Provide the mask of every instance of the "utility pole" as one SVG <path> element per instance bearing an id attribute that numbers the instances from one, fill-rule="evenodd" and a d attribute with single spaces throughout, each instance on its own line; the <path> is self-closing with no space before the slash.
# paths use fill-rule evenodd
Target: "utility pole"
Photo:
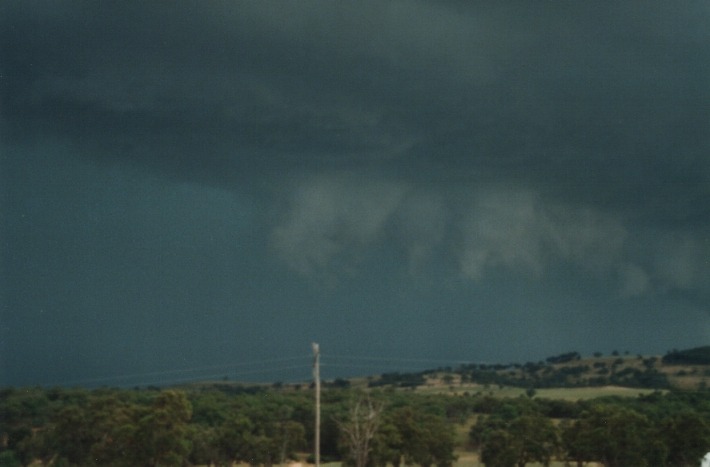
<path id="1" fill-rule="evenodd" d="M 314 342 L 312 346 L 314 356 L 313 373 L 315 388 L 315 438 L 314 445 L 315 467 L 320 467 L 320 383 L 321 385 L 319 367 L 319 344 Z"/>

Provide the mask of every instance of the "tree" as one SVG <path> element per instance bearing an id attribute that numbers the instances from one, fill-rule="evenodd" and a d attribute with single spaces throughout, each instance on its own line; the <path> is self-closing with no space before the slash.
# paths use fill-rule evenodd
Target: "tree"
<path id="1" fill-rule="evenodd" d="M 389 417 L 383 417 L 384 419 L 372 441 L 372 448 L 370 456 L 370 460 L 373 465 L 380 467 L 384 467 L 389 463 L 395 467 L 399 467 L 402 457 L 402 453 L 403 441 L 400 433 Z"/>
<path id="2" fill-rule="evenodd" d="M 282 420 L 278 426 L 278 432 L 276 436 L 276 442 L 280 449 L 279 463 L 283 465 L 287 459 L 291 459 L 295 457 L 295 450 L 303 447 L 306 445 L 305 434 L 305 428 L 301 423 L 291 420 Z"/>
<path id="3" fill-rule="evenodd" d="M 191 404 L 183 392 L 171 390 L 162 392 L 157 396 L 149 410 L 143 413 L 138 422 L 138 428 L 136 432 L 137 457 L 135 465 L 157 466 L 162 465 L 181 465 L 190 452 L 190 447 L 188 435 L 188 425 L 192 412 Z"/>
<path id="4" fill-rule="evenodd" d="M 496 429 L 489 432 L 486 437 L 485 443 L 481 451 L 481 461 L 488 467 L 515 467 L 517 459 L 515 450 L 511 448 L 513 441 L 512 437 L 508 431 L 501 429 Z"/>
<path id="5" fill-rule="evenodd" d="M 596 447 L 592 438 L 588 436 L 590 429 L 587 423 L 579 421 L 572 424 L 566 424 L 562 425 L 562 432 L 561 437 L 563 450 L 566 452 L 566 457 L 568 461 L 576 462 L 578 467 L 582 467 L 587 462 L 596 458 Z"/>
<path id="6" fill-rule="evenodd" d="M 218 445 L 217 430 L 212 427 L 199 424 L 191 424 L 188 433 L 188 437 L 191 446 L 191 450 L 188 459 L 191 464 L 198 465 L 213 465 L 220 459 Z"/>
<path id="7" fill-rule="evenodd" d="M 354 463 L 355 467 L 366 467 L 372 446 L 371 443 L 380 425 L 380 418 L 383 408 L 383 403 L 373 402 L 369 396 L 361 396 L 357 400 L 350 408 L 346 420 L 338 420 L 338 425 L 344 439 L 344 443 L 348 450 L 350 456 Z"/>
<path id="8" fill-rule="evenodd" d="M 247 418 L 240 414 L 232 417 L 219 427 L 217 438 L 218 438 L 218 449 L 221 461 L 230 463 L 237 462 L 248 459 L 249 454 L 248 443 L 254 427 L 251 421 Z"/>
<path id="9" fill-rule="evenodd" d="M 139 420 L 151 410 L 148 408 L 129 401 L 125 396 L 115 391 L 101 393 L 79 403 L 70 402 L 57 412 L 52 425 L 47 427 L 52 434 L 51 438 L 54 446 L 53 453 L 57 455 L 57 462 L 73 465 L 108 465 L 117 466 L 150 465 L 149 463 L 139 462 L 141 458 L 136 456 L 143 452 L 144 445 L 148 440 L 139 433 Z"/>
<path id="10" fill-rule="evenodd" d="M 399 433 L 401 441 L 401 456 L 406 464 L 418 464 L 423 467 L 427 467 L 435 463 L 440 467 L 450 467 L 456 459 L 453 451 L 455 442 L 453 426 L 442 417 L 406 406 L 395 410 L 391 414 L 391 421 Z"/>
<path id="11" fill-rule="evenodd" d="M 96 432 L 91 429 L 91 422 L 88 411 L 84 408 L 72 405 L 61 410 L 56 418 L 55 431 L 57 438 L 58 453 L 60 458 L 63 458 L 70 463 L 76 465 L 84 465 L 90 457 L 92 445 L 97 441 Z"/>
<path id="12" fill-rule="evenodd" d="M 50 403 L 45 392 L 39 388 L 19 390 L 7 388 L 0 391 L 0 450 L 8 450 L 9 454 L 5 455 L 7 460 L 15 459 L 23 465 L 27 465 L 39 457 L 46 457 L 47 450 L 51 449 L 53 442 L 51 435 L 44 427 L 50 421 Z"/>
<path id="13" fill-rule="evenodd" d="M 606 467 L 646 467 L 649 463 L 649 459 L 655 458 L 652 451 L 656 448 L 648 444 L 651 437 L 650 424 L 647 418 L 631 409 L 609 405 L 598 404 L 582 414 L 579 420 L 569 427 L 563 435 L 570 459 L 576 461 L 580 466 L 582 462 L 591 461 L 599 461 Z"/>
<path id="14" fill-rule="evenodd" d="M 483 446 L 481 452 L 481 458 L 486 466 L 506 467 L 513 466 L 523 467 L 529 462 L 538 462 L 548 467 L 553 456 L 559 451 L 559 436 L 557 430 L 549 419 L 536 412 L 528 412 L 509 421 L 501 419 L 495 420 L 489 426 L 487 430 L 483 430 Z"/>
<path id="15" fill-rule="evenodd" d="M 278 446 L 275 440 L 264 433 L 263 429 L 259 429 L 256 433 L 253 433 L 246 438 L 247 444 L 246 461 L 252 466 L 263 465 L 267 467 L 271 467 L 276 459 L 277 453 L 279 451 Z"/>
<path id="16" fill-rule="evenodd" d="M 88 429 L 92 435 L 90 454 L 89 460 L 99 465 L 130 466 L 135 464 L 136 460 L 135 455 L 139 452 L 142 441 L 138 433 L 138 421 L 147 409 L 139 405 L 122 400 L 117 394 L 110 394 L 105 396 L 101 396 L 91 401 L 89 405 Z"/>
<path id="17" fill-rule="evenodd" d="M 518 467 L 524 467 L 526 463 L 533 462 L 537 462 L 541 463 L 545 466 L 549 466 L 552 457 L 557 453 L 559 446 L 559 437 L 556 429 L 551 420 L 537 413 L 530 413 L 522 416 L 512 421 L 508 429 L 514 439 L 513 448 L 516 450 Z"/>
<path id="18" fill-rule="evenodd" d="M 661 421 L 658 433 L 659 437 L 668 449 L 666 458 L 669 465 L 674 467 L 697 466 L 703 455 L 707 452 L 710 445 L 710 427 L 703 417 L 694 412 L 683 412 L 671 416 Z"/>

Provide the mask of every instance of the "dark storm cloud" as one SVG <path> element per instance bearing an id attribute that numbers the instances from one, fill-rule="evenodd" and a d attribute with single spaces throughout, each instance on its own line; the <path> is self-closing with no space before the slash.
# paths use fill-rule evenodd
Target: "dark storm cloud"
<path id="1" fill-rule="evenodd" d="M 663 297 L 653 310 L 689 309 L 691 313 L 708 311 L 710 239 L 710 9 L 705 2 L 388 2 L 181 2 L 167 7 L 157 2 L 88 3 L 8 1 L 0 5 L 0 123 L 6 203 L 14 205 L 5 237 L 40 265 L 46 254 L 57 262 L 48 269 L 57 274 L 82 256 L 78 250 L 55 256 L 41 237 L 23 244 L 26 232 L 36 233 L 37 216 L 44 220 L 42 231 L 62 238 L 54 243 L 95 241 L 98 235 L 85 227 L 87 217 L 120 239 L 96 241 L 96 257 L 110 263 L 118 250 L 125 275 L 95 261 L 92 267 L 120 282 L 157 261 L 159 272 L 175 271 L 171 284 L 151 275 L 146 282 L 161 292 L 154 299 L 128 278 L 128 291 L 108 290 L 106 296 L 129 296 L 140 310 L 160 307 L 160 297 L 184 313 L 203 299 L 221 306 L 232 299 L 215 292 L 210 280 L 228 289 L 230 273 L 253 287 L 238 303 L 263 313 L 284 306 L 268 292 L 274 283 L 304 276 L 318 285 L 339 284 L 354 295 L 328 306 L 419 310 L 442 297 L 394 299 L 380 290 L 434 283 L 457 290 L 451 309 L 463 309 L 471 286 L 483 301 L 461 315 L 494 316 L 486 307 L 507 312 L 536 294 L 527 292 L 509 303 L 482 289 L 505 293 L 506 281 L 531 280 L 550 301 L 531 305 L 545 323 L 551 308 L 564 307 L 568 289 L 579 293 L 574 306 L 598 318 L 605 303 L 582 299 L 587 286 L 630 306 L 650 297 Z M 206 241 L 215 273 L 180 241 L 163 243 L 149 240 L 170 229 L 192 235 L 196 245 Z M 132 222 L 117 227 L 123 213 L 105 212 L 115 196 Z M 382 299 L 379 305 L 357 300 L 360 288 Z M 241 221 L 226 226 L 218 222 L 221 210 Z M 11 276 L 17 285 L 34 277 L 28 271 Z M 22 263 L 21 254 L 4 254 L 14 266 Z M 239 254 L 226 245 L 233 231 Z M 197 263 L 200 281 L 188 273 Z M 36 206 L 48 196 L 56 204 Z M 93 206 L 81 200 L 97 195 Z M 254 274 L 266 263 L 269 273 Z M 628 311 L 630 322 L 642 312 Z"/>
<path id="2" fill-rule="evenodd" d="M 261 11 L 253 6 L 218 2 L 205 9 L 202 4 L 165 13 L 162 8 L 119 8 L 115 10 L 78 8 L 54 18 L 30 16 L 17 21 L 4 41 L 9 47 L 7 62 L 16 64 L 13 71 L 24 70 L 24 75 L 9 75 L 6 96 L 10 115 L 25 129 L 33 126 L 71 135 L 75 139 L 119 143 L 115 156 L 147 160 L 171 169 L 182 166 L 187 174 L 198 164 L 217 178 L 231 163 L 241 169 L 245 159 L 258 166 L 258 157 L 269 157 L 265 165 L 319 162 L 324 154 L 331 159 L 343 154 L 376 152 L 402 144 L 380 128 L 378 111 L 358 102 L 358 96 L 341 90 L 351 88 L 357 79 L 350 76 L 354 61 L 338 52 L 347 51 L 347 39 L 330 37 L 334 27 L 316 8 L 304 12 L 305 18 L 290 27 L 284 12 L 272 5 Z M 323 39 L 318 37 L 320 20 L 324 23 Z M 60 38 L 50 33 L 58 28 Z"/>
<path id="3" fill-rule="evenodd" d="M 168 9 L 155 4 L 30 6 L 12 3 L 5 7 L 3 34 L 3 111 L 8 136 L 23 139 L 48 131 L 67 138 L 92 157 L 129 160 L 178 177 L 229 185 L 265 172 L 280 174 L 294 170 L 339 169 L 384 172 L 393 182 L 478 184 L 503 179 L 553 199 L 559 197 L 647 222 L 705 224 L 710 170 L 707 156 L 709 111 L 710 43 L 705 21 L 709 13 L 704 3 L 684 3 L 682 8 L 657 2 L 638 7 L 592 4 L 458 4 L 415 2 L 370 3 L 343 6 L 330 3 L 291 4 L 187 3 Z"/>
<path id="4" fill-rule="evenodd" d="M 67 138 L 92 157 L 125 158 L 181 177 L 225 183 L 269 169 L 375 167 L 416 182 L 460 179 L 477 182 L 504 177 L 553 197 L 559 196 L 666 222 L 701 222 L 708 217 L 708 144 L 710 55 L 707 6 L 700 2 L 683 3 L 682 7 L 659 2 L 636 5 L 493 3 L 468 4 L 413 2 L 369 3 L 343 6 L 330 3 L 291 4 L 187 3 L 168 9 L 152 4 L 107 5 L 31 4 L 11 2 L 4 7 L 2 44 L 4 121 L 8 137 L 31 139 L 47 131 Z"/>
<path id="5" fill-rule="evenodd" d="M 643 8 L 586 4 L 457 5 L 415 2 L 368 3 L 348 6 L 319 3 L 288 5 L 215 2 L 209 4 L 185 3 L 170 9 L 136 4 L 22 8 L 13 3 L 5 8 L 4 46 L 6 114 L 21 132 L 49 129 L 82 141 L 100 140 L 116 150 L 112 157 L 130 157 L 172 168 L 183 166 L 189 175 L 198 164 L 218 180 L 226 167 L 236 171 L 264 156 L 266 165 L 366 163 L 372 159 L 401 157 L 405 166 L 432 165 L 450 177 L 449 168 L 530 178 L 530 173 L 562 183 L 566 179 L 594 186 L 611 172 L 637 190 L 680 163 L 678 183 L 703 181 L 689 169 L 702 166 L 707 137 L 708 34 L 704 27 L 707 11 L 702 2 L 671 10 L 662 3 L 645 4 Z M 629 196 L 617 183 L 609 196 Z"/>

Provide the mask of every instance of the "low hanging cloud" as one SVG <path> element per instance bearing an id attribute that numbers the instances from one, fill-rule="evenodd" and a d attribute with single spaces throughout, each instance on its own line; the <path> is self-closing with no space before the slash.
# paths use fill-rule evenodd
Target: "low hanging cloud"
<path id="1" fill-rule="evenodd" d="M 327 272 L 334 261 L 342 256 L 350 260 L 356 260 L 356 253 L 382 236 L 387 222 L 400 203 L 407 189 L 401 184 L 350 176 L 328 175 L 309 178 L 296 187 L 292 196 L 289 210 L 272 232 L 271 245 L 278 255 L 294 270 L 305 275 L 320 274 Z"/>
<path id="2" fill-rule="evenodd" d="M 411 191 L 394 215 L 394 224 L 393 235 L 407 254 L 407 260 L 410 273 L 415 273 L 421 270 L 444 240 L 446 235 L 451 213 L 443 196 L 436 193 L 421 191 Z"/>
<path id="3" fill-rule="evenodd" d="M 620 265 L 618 272 L 620 283 L 620 295 L 625 298 L 627 298 L 639 296 L 648 292 L 651 285 L 651 278 L 645 269 L 638 265 L 631 263 Z"/>
<path id="4" fill-rule="evenodd" d="M 624 226 L 613 217 L 588 208 L 567 206 L 546 202 L 535 192 L 517 189 L 494 189 L 482 191 L 477 195 L 462 225 L 462 244 L 460 262 L 462 274 L 474 279 L 480 279 L 487 269 L 500 267 L 537 276 L 541 275 L 548 264 L 557 261 L 569 261 L 589 270 L 607 270 L 620 258 L 626 233 Z"/>
<path id="5" fill-rule="evenodd" d="M 621 265 L 627 231 L 620 221 L 609 215 L 587 208 L 567 206 L 546 202 L 536 192 L 510 188 L 470 189 L 472 204 L 463 208 L 442 193 L 434 192 L 391 180 L 366 178 L 360 176 L 324 175 L 306 178 L 290 192 L 289 207 L 272 231 L 270 240 L 273 251 L 293 270 L 304 275 L 318 275 L 329 271 L 335 263 L 340 269 L 350 270 L 367 251 L 388 241 L 388 247 L 405 252 L 409 271 L 413 273 L 421 270 L 435 251 L 442 251 L 458 264 L 462 275 L 478 281 L 491 269 L 502 268 L 539 277 L 550 264 L 561 261 L 571 262 L 589 271 L 608 272 Z"/>
<path id="6" fill-rule="evenodd" d="M 694 301 L 707 299 L 707 292 L 710 288 L 710 246 L 706 236 L 701 232 L 690 232 L 680 228 L 670 227 L 661 231 L 655 230 L 638 235 L 633 241 L 640 246 L 634 255 L 626 254 L 632 259 L 618 267 L 618 275 L 621 282 L 621 295 L 628 298 L 646 294 L 667 295 L 678 297 L 684 296 Z"/>
<path id="7" fill-rule="evenodd" d="M 463 244 L 460 259 L 461 273 L 473 279 L 480 279 L 487 268 L 501 266 L 512 269 L 523 270 L 538 274 L 542 271 L 544 264 L 544 244 L 547 236 L 545 214 L 540 209 L 533 193 L 520 191 L 496 191 L 481 193 L 477 196 L 462 225 Z"/>
<path id="8" fill-rule="evenodd" d="M 710 242 L 708 238 L 686 232 L 671 232 L 662 235 L 658 238 L 655 249 L 652 267 L 657 280 L 663 288 L 674 290 L 707 290 L 710 285 Z"/>
<path id="9" fill-rule="evenodd" d="M 587 274 L 598 277 L 610 277 L 616 281 L 616 294 L 623 299 L 651 294 L 700 291 L 710 285 L 710 250 L 698 235 L 673 231 L 651 234 L 626 222 L 617 214 L 596 208 L 547 199 L 534 190 L 506 186 L 468 187 L 454 196 L 449 192 L 380 177 L 331 173 L 305 177 L 288 192 L 288 207 L 271 231 L 270 242 L 272 250 L 291 270 L 306 277 L 336 279 L 342 275 L 363 273 L 357 269 L 364 259 L 381 247 L 401 253 L 402 269 L 413 275 L 426 274 L 430 259 L 437 258 L 458 266 L 458 273 L 472 281 L 480 281 L 493 271 L 500 270 L 528 276 L 533 279 L 542 277 L 550 268 L 566 263 Z"/>

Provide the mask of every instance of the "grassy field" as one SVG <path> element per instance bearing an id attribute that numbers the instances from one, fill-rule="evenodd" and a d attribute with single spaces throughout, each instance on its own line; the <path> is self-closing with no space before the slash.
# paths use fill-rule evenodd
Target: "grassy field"
<path id="1" fill-rule="evenodd" d="M 611 356 L 577 357 L 570 360 L 530 362 L 525 364 L 489 365 L 479 371 L 484 372 L 486 377 L 476 376 L 470 368 L 439 370 L 429 371 L 422 375 L 413 375 L 421 377 L 421 384 L 417 378 L 395 378 L 393 383 L 383 382 L 394 387 L 416 387 L 416 391 L 421 392 L 459 394 L 464 392 L 473 393 L 492 392 L 494 396 L 507 397 L 516 397 L 522 389 L 517 390 L 511 387 L 498 388 L 498 381 L 510 386 L 525 387 L 530 384 L 544 387 L 550 385 L 584 388 L 601 384 L 661 388 L 671 388 L 689 390 L 701 390 L 710 387 L 710 365 L 698 364 L 665 364 L 661 356 L 623 355 L 616 354 Z M 351 380 L 353 387 L 367 387 L 369 382 L 378 380 L 378 376 Z M 597 397 L 592 389 L 592 396 L 582 392 L 579 397 L 564 395 L 566 399 Z M 485 386 L 475 383 L 476 379 L 491 382 Z M 609 392 L 625 396 L 603 387 L 601 396 Z M 633 395 L 645 392 L 632 389 Z"/>
<path id="2" fill-rule="evenodd" d="M 558 399 L 571 401 L 591 399 L 608 396 L 635 397 L 655 392 L 653 389 L 643 389 L 612 386 L 601 386 L 599 387 L 560 388 L 536 389 L 535 394 L 536 398 Z M 504 386 L 502 387 L 492 385 L 488 386 L 476 385 L 477 384 L 451 385 L 447 386 L 443 384 L 434 384 L 418 387 L 416 391 L 423 394 L 442 394 L 461 395 L 465 394 L 474 395 L 488 395 L 499 398 L 515 398 L 526 395 L 526 390 L 522 388 Z"/>
<path id="3" fill-rule="evenodd" d="M 536 393 L 536 397 L 551 399 L 571 400 L 571 401 L 591 399 L 608 396 L 635 397 L 652 393 L 657 390 L 647 389 L 632 388 L 613 386 L 603 386 L 601 387 L 562 388 L 539 389 Z"/>

